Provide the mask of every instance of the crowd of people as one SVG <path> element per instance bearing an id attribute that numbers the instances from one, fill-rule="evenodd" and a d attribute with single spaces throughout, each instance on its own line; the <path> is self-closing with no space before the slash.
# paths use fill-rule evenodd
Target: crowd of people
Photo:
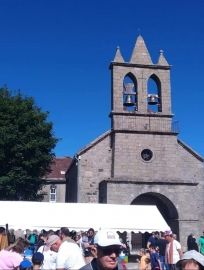
<path id="1" fill-rule="evenodd" d="M 149 238 L 147 242 L 147 248 L 140 250 L 139 269 L 142 270 L 204 270 L 204 236 L 202 236 L 196 241 L 195 235 L 190 234 L 187 239 L 187 249 L 186 253 L 182 248 L 180 243 L 177 239 L 177 235 L 170 231 L 164 232 L 153 232 Z"/>
<path id="2" fill-rule="evenodd" d="M 0 270 L 53 270 L 58 269 L 63 270 L 67 269 L 74 270 L 99 270 L 118 269 L 118 261 L 120 253 L 124 254 L 123 251 L 125 247 L 116 232 L 109 230 L 101 230 L 96 233 L 93 228 L 91 228 L 85 232 L 70 231 L 67 227 L 63 227 L 56 231 L 51 230 L 47 231 L 43 230 L 38 234 L 36 230 L 32 231 L 26 230 L 25 234 L 20 229 L 11 239 L 10 235 L 11 231 L 7 231 L 2 226 L 0 229 L 1 233 L 0 242 L 1 246 L 0 257 Z M 121 270 L 125 270 L 123 263 L 121 269 Z"/>
<path id="3" fill-rule="evenodd" d="M 121 240 L 118 233 L 112 230 L 102 229 L 97 232 L 92 228 L 85 232 L 70 231 L 67 227 L 63 227 L 56 231 L 50 230 L 49 231 L 43 230 L 39 233 L 35 230 L 31 231 L 27 230 L 25 235 L 23 231 L 14 232 L 13 230 L 8 231 L 4 227 L 0 227 L 0 270 L 84 270 L 126 270 L 127 268 L 124 262 L 124 257 L 127 247 Z M 187 251 L 183 253 L 181 245 L 177 239 L 176 235 L 169 231 L 163 233 L 155 232 L 148 238 L 146 249 L 141 249 L 139 260 L 139 270 L 204 270 L 203 237 L 202 235 L 198 241 L 193 240 L 195 239 L 193 234 L 189 235 L 187 239 Z M 136 261 L 132 269 L 138 269 Z"/>

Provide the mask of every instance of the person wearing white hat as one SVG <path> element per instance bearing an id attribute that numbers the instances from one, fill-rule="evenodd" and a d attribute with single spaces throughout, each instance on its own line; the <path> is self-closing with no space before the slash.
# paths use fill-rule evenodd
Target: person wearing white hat
<path id="1" fill-rule="evenodd" d="M 92 252 L 96 254 L 95 258 L 89 263 L 81 268 L 79 269 L 82 270 L 117 270 L 118 268 L 117 264 L 118 262 L 118 258 L 121 251 L 122 244 L 119 238 L 119 236 L 115 231 L 104 229 L 100 229 L 96 234 L 94 238 L 94 245 L 92 248 Z"/>
<path id="2" fill-rule="evenodd" d="M 195 250 L 192 250 L 185 252 L 182 257 L 181 260 L 178 261 L 176 265 L 178 269 L 179 270 L 204 270 L 204 256 L 200 253 Z"/>

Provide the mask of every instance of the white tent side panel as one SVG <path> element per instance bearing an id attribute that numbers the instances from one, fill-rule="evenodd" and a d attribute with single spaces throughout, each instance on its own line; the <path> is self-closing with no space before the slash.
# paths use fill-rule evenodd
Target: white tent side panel
<path id="1" fill-rule="evenodd" d="M 166 222 L 155 205 L 127 205 L 105 204 L 83 203 L 57 203 L 35 202 L 13 201 L 0 201 L 0 226 L 4 226 L 8 223 L 9 228 L 18 229 L 53 229 L 55 230 L 65 226 L 72 230 L 87 230 L 91 227 L 97 230 L 101 228 L 108 228 L 122 232 L 124 231 L 131 232 L 141 232 L 164 231 L 170 229 Z"/>

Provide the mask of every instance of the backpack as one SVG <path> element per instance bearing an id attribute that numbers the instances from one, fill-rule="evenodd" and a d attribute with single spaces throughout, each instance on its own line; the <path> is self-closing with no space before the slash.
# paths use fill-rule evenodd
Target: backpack
<path id="1" fill-rule="evenodd" d="M 32 245 L 36 244 L 37 240 L 37 238 L 35 234 L 31 234 L 29 237 L 29 239 L 28 239 L 30 244 Z"/>

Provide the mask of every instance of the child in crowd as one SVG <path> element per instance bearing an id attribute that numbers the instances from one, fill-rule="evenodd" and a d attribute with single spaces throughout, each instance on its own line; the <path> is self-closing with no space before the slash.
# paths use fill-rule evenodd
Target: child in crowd
<path id="1" fill-rule="evenodd" d="M 40 270 L 44 260 L 44 256 L 41 252 L 37 252 L 33 254 L 32 258 L 33 270 Z"/>
<path id="2" fill-rule="evenodd" d="M 159 256 L 159 254 L 156 249 L 154 245 L 150 245 L 149 247 L 150 255 L 151 266 L 151 270 L 161 270 L 162 268 L 161 269 L 161 264 Z"/>
<path id="3" fill-rule="evenodd" d="M 22 270 L 32 270 L 32 265 L 31 261 L 27 260 L 29 259 L 24 259 L 20 264 L 19 269 Z"/>
<path id="4" fill-rule="evenodd" d="M 140 252 L 140 257 L 141 255 L 139 262 L 139 270 L 148 270 L 152 269 L 150 267 L 150 256 L 149 251 L 144 250 L 146 249 L 141 249 Z"/>

